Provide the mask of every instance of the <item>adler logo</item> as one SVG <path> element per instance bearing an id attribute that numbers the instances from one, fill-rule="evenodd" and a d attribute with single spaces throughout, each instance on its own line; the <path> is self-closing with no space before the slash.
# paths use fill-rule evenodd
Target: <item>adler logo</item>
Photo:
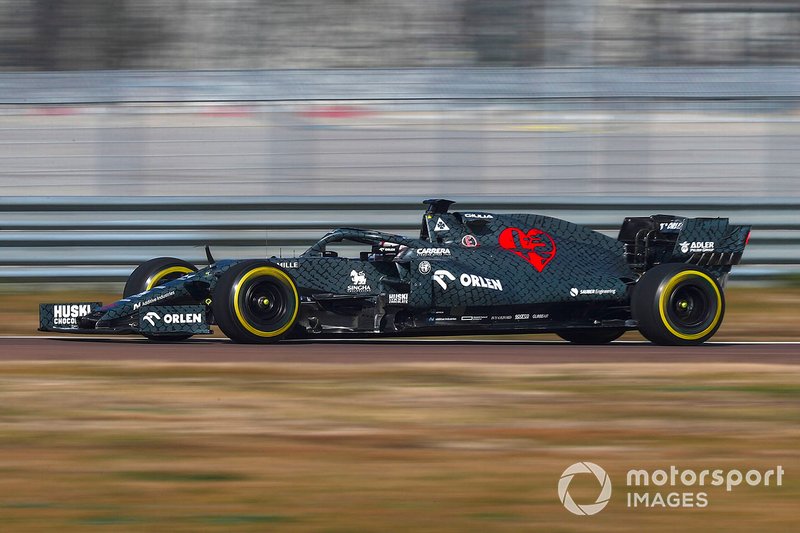
<path id="1" fill-rule="evenodd" d="M 699 241 L 691 242 L 686 241 L 679 243 L 681 253 L 695 253 L 712 252 L 715 250 L 716 246 L 715 242 L 711 241 Z"/>

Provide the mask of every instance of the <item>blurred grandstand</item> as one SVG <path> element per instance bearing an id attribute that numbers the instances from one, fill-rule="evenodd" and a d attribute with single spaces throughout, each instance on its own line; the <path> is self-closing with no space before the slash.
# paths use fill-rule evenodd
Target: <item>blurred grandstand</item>
<path id="1" fill-rule="evenodd" d="M 368 67 L 493 66 L 638 66 L 795 65 L 800 63 L 800 5 L 794 0 L 741 1 L 737 0 L 423 0 L 392 1 L 384 0 L 295 0 L 287 3 L 264 0 L 194 0 L 190 2 L 161 2 L 153 0 L 1 0 L 0 5 L 0 68 L 30 70 L 116 69 L 231 69 Z"/>
<path id="2" fill-rule="evenodd" d="M 145 0 L 0 0 L 0 204 L 4 226 L 24 232 L 6 237 L 22 250 L 5 249 L 0 264 L 24 270 L 53 256 L 52 230 L 64 222 L 60 213 L 33 214 L 41 239 L 20 219 L 18 197 L 120 197 L 187 196 L 307 197 L 380 195 L 384 197 L 487 196 L 528 198 L 531 206 L 570 196 L 601 210 L 615 208 L 608 200 L 646 198 L 649 206 L 667 196 L 671 205 L 703 206 L 740 205 L 743 197 L 764 208 L 740 222 L 758 224 L 753 240 L 763 261 L 800 270 L 795 252 L 800 224 L 793 206 L 800 204 L 800 112 L 800 5 L 793 1 L 454 0 L 391 2 L 383 0 L 172 2 Z M 130 266 L 165 244 L 159 235 L 143 238 L 134 258 L 112 238 L 95 257 Z M 333 221 L 308 210 L 286 223 L 287 232 L 312 219 L 322 228 Z M 575 207 L 562 216 L 573 220 L 587 214 Z M 193 227 L 192 214 L 184 213 L 180 227 Z M 192 243 L 211 240 L 208 235 L 192 236 Z M 80 224 L 72 230 L 106 230 Z"/>
<path id="3" fill-rule="evenodd" d="M 149 0 L 0 0 L 0 195 L 52 194 L 83 195 L 182 195 L 187 185 L 197 194 L 363 194 L 363 182 L 380 182 L 380 194 L 460 192 L 499 194 L 797 195 L 799 74 L 788 66 L 800 64 L 800 6 L 795 1 L 527 0 L 451 0 L 423 1 L 349 0 L 273 2 L 264 0 L 161 2 Z"/>

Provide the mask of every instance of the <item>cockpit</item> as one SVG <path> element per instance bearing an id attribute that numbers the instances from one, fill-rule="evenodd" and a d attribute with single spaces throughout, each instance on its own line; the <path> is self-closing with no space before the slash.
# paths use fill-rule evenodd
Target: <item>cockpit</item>
<path id="1" fill-rule="evenodd" d="M 414 242 L 402 236 L 373 231 L 350 228 L 339 228 L 327 234 L 302 254 L 301 257 L 338 257 L 357 258 L 364 261 L 377 262 L 388 262 L 395 261 L 407 248 L 417 246 Z"/>

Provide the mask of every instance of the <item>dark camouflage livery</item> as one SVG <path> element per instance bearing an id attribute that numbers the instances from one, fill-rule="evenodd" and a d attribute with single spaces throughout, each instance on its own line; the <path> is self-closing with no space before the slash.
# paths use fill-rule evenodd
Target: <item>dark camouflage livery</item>
<path id="1" fill-rule="evenodd" d="M 171 306 L 141 307 L 138 311 L 138 331 L 152 336 L 175 334 L 206 334 L 210 332 L 207 322 L 207 313 L 205 305 L 191 305 L 187 306 Z"/>
<path id="2" fill-rule="evenodd" d="M 630 309 L 631 291 L 642 274 L 654 265 L 672 262 L 702 264 L 723 283 L 732 266 L 740 260 L 750 227 L 730 225 L 727 219 L 694 219 L 664 215 L 625 219 L 617 239 L 566 221 L 542 215 L 488 213 L 479 211 L 449 212 L 450 200 L 429 200 L 418 239 L 364 229 L 340 228 L 329 233 L 298 257 L 268 259 L 292 278 L 300 296 L 300 308 L 292 335 L 486 332 L 557 331 L 569 328 L 636 328 Z M 80 331 L 155 333 L 142 324 L 142 311 L 190 305 L 204 308 L 202 329 L 215 322 L 210 306 L 220 275 L 239 261 L 225 260 L 92 312 L 80 320 Z M 331 249 L 344 245 L 360 250 L 354 257 L 341 257 Z M 63 330 L 44 320 L 41 330 Z"/>

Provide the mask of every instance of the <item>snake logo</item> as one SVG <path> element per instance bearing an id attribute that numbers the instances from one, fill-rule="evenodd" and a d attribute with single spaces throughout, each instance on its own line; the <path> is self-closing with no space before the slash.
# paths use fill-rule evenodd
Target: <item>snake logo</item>
<path id="1" fill-rule="evenodd" d="M 612 489 L 611 482 L 609 477 L 603 468 L 591 462 L 580 462 L 570 466 L 563 472 L 558 484 L 558 494 L 561 502 L 567 510 L 576 515 L 587 516 L 596 514 L 606 507 L 611 497 Z M 569 486 L 573 478 L 577 474 L 593 474 L 602 488 L 594 503 L 582 505 L 575 503 L 568 491 Z"/>

